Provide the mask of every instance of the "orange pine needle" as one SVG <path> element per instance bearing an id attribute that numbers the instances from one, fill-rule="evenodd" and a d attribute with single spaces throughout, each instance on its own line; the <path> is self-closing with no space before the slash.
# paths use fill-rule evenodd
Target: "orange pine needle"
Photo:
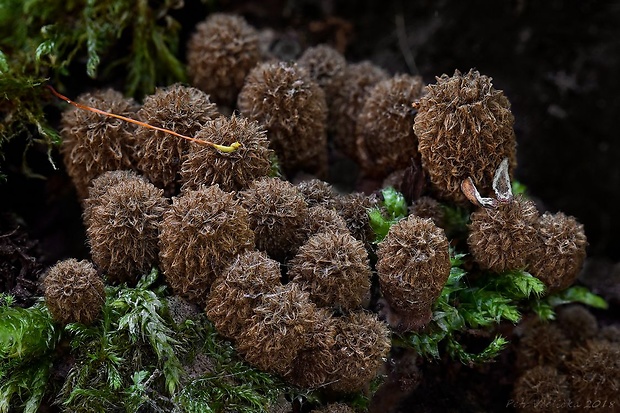
<path id="1" fill-rule="evenodd" d="M 223 152 L 228 153 L 233 152 L 238 149 L 241 145 L 239 142 L 234 142 L 229 146 L 216 144 L 212 142 L 189 137 L 175 132 L 171 130 L 155 126 L 133 119 L 121 115 L 115 114 L 75 102 L 58 92 L 50 85 L 45 85 L 51 92 L 56 97 L 82 110 L 90 111 L 105 116 L 115 118 L 147 128 L 170 134 L 180 138 L 184 139 L 203 145 L 208 145 Z"/>

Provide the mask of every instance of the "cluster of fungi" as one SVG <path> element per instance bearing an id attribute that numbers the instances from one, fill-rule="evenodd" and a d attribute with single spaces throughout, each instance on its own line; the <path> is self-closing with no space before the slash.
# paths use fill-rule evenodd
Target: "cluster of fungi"
<path id="1" fill-rule="evenodd" d="M 430 321 L 434 304 L 450 274 L 450 244 L 443 227 L 442 203 L 473 209 L 466 246 L 479 270 L 494 272 L 525 269 L 543 281 L 552 292 L 573 284 L 585 257 L 586 239 L 581 225 L 562 213 L 540 215 L 531 201 L 513 196 L 508 187 L 516 162 L 516 143 L 509 100 L 493 87 L 490 78 L 475 71 L 440 76 L 435 84 L 425 86 L 420 77 L 402 74 L 393 76 L 370 62 L 348 63 L 340 53 L 325 44 L 309 48 L 295 61 L 279 61 L 261 41 L 260 33 L 239 16 L 214 13 L 201 23 L 188 44 L 187 61 L 191 86 L 177 84 L 159 89 L 140 104 L 113 90 L 97 90 L 78 97 L 79 104 L 120 115 L 133 122 L 72 107 L 62 115 L 63 161 L 81 199 L 92 262 L 69 260 L 52 267 L 45 282 L 47 305 L 60 322 L 94 323 L 104 298 L 103 282 L 133 284 L 153 266 L 159 266 L 172 293 L 202 307 L 221 335 L 230 339 L 247 362 L 303 388 L 323 387 L 345 393 L 364 389 L 380 370 L 390 350 L 390 331 L 420 331 Z M 357 162 L 361 177 L 404 185 L 404 177 L 415 165 L 426 181 L 425 190 L 410 200 L 410 216 L 393 225 L 385 239 L 376 245 L 367 210 L 379 202 L 377 195 L 360 193 L 341 194 L 326 181 L 333 152 Z M 389 310 L 380 318 L 375 311 L 378 301 Z M 278 161 L 280 174 L 275 174 L 274 159 Z"/>

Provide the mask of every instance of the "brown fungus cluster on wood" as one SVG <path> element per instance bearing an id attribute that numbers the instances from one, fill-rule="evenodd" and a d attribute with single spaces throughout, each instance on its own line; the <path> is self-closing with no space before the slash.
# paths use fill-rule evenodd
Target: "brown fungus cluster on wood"
<path id="1" fill-rule="evenodd" d="M 203 22 L 198 24 L 187 46 L 188 73 L 192 84 L 210 95 L 216 103 L 230 107 L 234 105 L 248 72 L 260 61 L 259 39 L 257 30 L 249 25 L 243 17 L 224 13 L 213 13 Z"/>
<path id="2" fill-rule="evenodd" d="M 105 300 L 104 284 L 93 265 L 89 261 L 83 260 L 70 259 L 56 263 L 50 268 L 44 280 L 45 300 L 47 306 L 54 319 L 64 324 L 76 322 L 84 324 L 90 324 L 98 318 Z"/>
<path id="3" fill-rule="evenodd" d="M 133 169 L 134 150 L 132 146 L 134 125 L 120 120 L 76 108 L 71 108 L 63 113 L 61 121 L 61 132 L 63 143 L 60 149 L 67 172 L 71 178 L 77 190 L 78 196 L 83 199 L 88 195 L 88 187 L 91 181 L 106 171 L 126 169 Z M 81 94 L 77 99 L 78 103 L 128 117 L 136 118 L 136 112 L 139 107 L 135 101 L 124 97 L 120 92 L 110 89 Z"/>

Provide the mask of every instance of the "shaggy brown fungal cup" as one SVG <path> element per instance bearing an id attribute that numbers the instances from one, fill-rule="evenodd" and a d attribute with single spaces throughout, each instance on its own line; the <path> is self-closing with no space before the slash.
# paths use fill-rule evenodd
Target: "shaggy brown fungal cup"
<path id="1" fill-rule="evenodd" d="M 383 178 L 394 171 L 408 167 L 411 163 L 411 159 L 418 156 L 417 146 L 418 142 L 413 130 L 415 111 L 412 106 L 413 102 L 420 98 L 423 85 L 421 76 L 399 75 L 389 79 L 381 81 L 371 89 L 357 118 L 355 134 L 358 154 L 357 158 L 364 174 L 370 177 Z"/>
<path id="2" fill-rule="evenodd" d="M 95 113 L 72 107 L 63 112 L 61 123 L 61 134 L 63 141 L 60 150 L 67 172 L 76 187 L 78 195 L 82 199 L 87 197 L 89 184 L 92 180 L 106 171 L 128 169 L 132 169 L 133 153 L 132 143 L 133 139 L 131 132 L 135 129 L 133 125 L 118 119 L 108 117 Z M 123 116 L 135 118 L 139 107 L 133 99 L 125 98 L 120 92 L 110 89 L 81 94 L 77 99 L 78 103 Z"/>
<path id="3" fill-rule="evenodd" d="M 558 367 L 570 351 L 571 347 L 571 342 L 561 328 L 556 324 L 550 324 L 537 321 L 532 325 L 528 326 L 519 342 L 517 349 L 517 359 L 516 366 L 522 370 L 532 368 L 538 365 L 548 365 Z"/>
<path id="4" fill-rule="evenodd" d="M 388 73 L 384 70 L 368 61 L 350 64 L 346 67 L 345 72 L 344 81 L 342 85 L 337 91 L 333 99 L 330 110 L 329 119 L 329 131 L 333 138 L 335 146 L 341 151 L 352 159 L 357 161 L 357 151 L 355 134 L 357 119 L 371 88 L 379 82 L 389 78 Z"/>
<path id="5" fill-rule="evenodd" d="M 437 78 L 437 83 L 426 86 L 426 94 L 420 99 L 415 118 L 414 130 L 418 140 L 418 150 L 421 156 L 423 166 L 427 171 L 435 191 L 440 198 L 459 203 L 465 203 L 466 199 L 460 188 L 461 182 L 470 176 L 483 197 L 492 193 L 492 184 L 496 168 L 504 158 L 508 158 L 512 171 L 516 165 L 516 140 L 513 128 L 514 118 L 510 110 L 510 103 L 501 90 L 494 89 L 490 78 L 472 70 L 463 75 L 457 70 L 452 77 L 445 75 Z"/>
<path id="6" fill-rule="evenodd" d="M 251 325 L 251 318 L 253 314 L 253 308 L 259 303 L 261 295 L 270 293 L 279 285 L 281 276 L 279 263 L 267 257 L 266 253 L 255 251 L 248 251 L 236 257 L 221 277 L 217 278 L 212 286 L 206 305 L 206 313 L 208 317 L 214 324 L 218 332 L 227 337 L 235 339 L 246 329 Z"/>
<path id="7" fill-rule="evenodd" d="M 216 150 L 209 146 L 190 143 L 188 153 L 181 167 L 182 191 L 197 189 L 202 185 L 208 185 L 218 184 L 225 191 L 241 190 L 246 188 L 252 180 L 269 174 L 271 167 L 270 156 L 272 151 L 268 148 L 269 144 L 265 132 L 258 123 L 234 115 L 229 118 L 221 117 L 207 122 L 194 137 L 222 145 L 230 145 L 237 141 L 242 145 L 233 152 L 227 153 Z"/>
<path id="8" fill-rule="evenodd" d="M 232 107 L 248 73 L 260 60 L 259 40 L 258 33 L 242 16 L 220 13 L 213 13 L 203 22 L 199 23 L 187 46 L 188 75 L 193 85 L 211 95 L 212 99 L 219 104 Z"/>
<path id="9" fill-rule="evenodd" d="M 425 219 L 413 216 L 400 221 L 392 226 L 384 240 L 379 244 L 377 255 L 378 260 L 376 265 L 382 294 L 393 311 L 399 315 L 397 325 L 391 326 L 400 330 L 417 330 L 429 322 L 432 314 L 432 306 L 439 296 L 449 276 L 451 267 L 448 242 L 444 232 L 429 219 Z"/>
<path id="10" fill-rule="evenodd" d="M 105 300 L 105 293 L 103 281 L 91 263 L 85 260 L 68 259 L 60 262 L 51 267 L 43 281 L 45 293 L 45 302 L 54 319 L 64 324 L 75 322 L 86 324 L 90 324 L 98 318 Z"/>
<path id="11" fill-rule="evenodd" d="M 573 343 L 584 343 L 586 340 L 594 338 L 598 334 L 599 330 L 598 323 L 596 317 L 582 305 L 574 304 L 573 305 L 563 306 L 557 313 L 557 320 L 566 336 L 570 338 Z"/>
<path id="12" fill-rule="evenodd" d="M 233 261 L 237 255 L 254 248 L 254 235 L 249 225 L 248 213 L 239 204 L 232 194 L 223 191 L 215 185 L 194 191 L 188 191 L 172 200 L 172 205 L 165 211 L 159 237 L 160 252 L 159 257 L 166 281 L 172 288 L 175 293 L 185 297 L 191 301 L 201 305 L 205 303 L 212 283 Z"/>
<path id="13" fill-rule="evenodd" d="M 323 90 L 315 83 L 304 69 L 294 63 L 274 62 L 260 64 L 250 72 L 238 97 L 238 107 L 242 115 L 257 121 L 267 129 L 270 146 L 276 153 L 285 174 L 291 176 L 300 171 L 314 174 L 319 177 L 327 175 L 327 144 L 326 129 L 327 107 Z"/>
<path id="14" fill-rule="evenodd" d="M 248 327 L 237 337 L 237 349 L 249 363 L 265 371 L 285 375 L 291 371 L 293 362 L 299 351 L 305 348 L 310 341 L 316 324 L 320 319 L 321 314 L 310 300 L 309 295 L 298 284 L 291 283 L 278 286 L 271 292 L 261 295 L 257 304 L 254 308 Z"/>
<path id="15" fill-rule="evenodd" d="M 567 288 L 574 283 L 583 265 L 586 255 L 587 239 L 584 232 L 583 225 L 577 222 L 575 218 L 561 213 L 551 214 L 546 212 L 538 219 L 535 246 L 528 260 L 528 270 L 545 284 L 549 293 L 560 291 Z"/>
<path id="16" fill-rule="evenodd" d="M 262 251 L 266 251 L 273 259 L 282 260 L 293 255 L 305 239 L 304 226 L 308 217 L 308 208 L 299 190 L 289 182 L 274 178 L 261 178 L 252 182 L 247 189 L 239 193 L 242 205 L 248 211 L 250 225 L 255 234 L 256 248 Z"/>
<path id="17" fill-rule="evenodd" d="M 326 102 L 330 107 L 334 96 L 342 86 L 345 78 L 345 71 L 347 64 L 344 56 L 331 46 L 325 45 L 319 45 L 306 49 L 297 61 L 299 65 L 307 70 L 310 76 L 325 92 Z"/>
<path id="18" fill-rule="evenodd" d="M 333 233 L 342 233 L 350 235 L 350 233 L 345 221 L 335 210 L 326 208 L 322 206 L 318 205 L 308 209 L 308 217 L 304 226 L 304 232 L 306 233 L 307 239 L 317 234 L 326 232 Z"/>
<path id="19" fill-rule="evenodd" d="M 327 207 L 332 206 L 334 199 L 338 196 L 336 192 L 330 184 L 319 179 L 311 179 L 297 183 L 297 187 L 301 193 L 309 208 L 310 207 L 320 205 Z"/>
<path id="20" fill-rule="evenodd" d="M 470 215 L 469 233 L 467 241 L 470 252 L 481 268 L 499 273 L 506 271 L 525 268 L 529 257 L 536 244 L 538 212 L 533 202 L 518 196 L 509 202 L 498 204 L 497 208 L 481 208 Z"/>
<path id="21" fill-rule="evenodd" d="M 370 225 L 368 211 L 371 208 L 376 204 L 376 198 L 360 193 L 352 193 L 336 197 L 333 207 L 344 220 L 350 232 L 356 239 L 361 241 L 367 246 L 373 242 L 375 237 L 374 231 Z"/>
<path id="22" fill-rule="evenodd" d="M 517 411 L 521 412 L 544 413 L 559 413 L 566 412 L 571 401 L 570 386 L 568 381 L 566 375 L 560 373 L 557 368 L 550 366 L 535 366 L 519 377 L 515 383 L 512 402 Z"/>
<path id="23" fill-rule="evenodd" d="M 409 214 L 424 218 L 429 218 L 439 227 L 443 228 L 445 224 L 445 213 L 441 204 L 433 198 L 427 196 L 423 196 L 413 202 L 409 209 Z"/>
<path id="24" fill-rule="evenodd" d="M 313 236 L 300 248 L 296 256 L 287 263 L 289 268 L 288 275 L 289 279 L 299 284 L 310 293 L 310 299 L 319 306 L 348 311 L 360 308 L 363 300 L 370 292 L 371 270 L 367 252 L 362 243 L 345 232 L 324 232 Z"/>
<path id="25" fill-rule="evenodd" d="M 192 137 L 199 131 L 206 122 L 218 116 L 215 104 L 210 101 L 208 95 L 195 88 L 175 84 L 166 88 L 160 88 L 152 95 L 146 97 L 143 106 L 138 113 L 139 119 L 143 122 L 153 126 L 171 130 L 177 133 Z M 135 133 L 137 165 L 147 178 L 157 186 L 166 190 L 167 195 L 172 195 L 176 192 L 178 175 L 181 169 L 181 165 L 189 146 L 188 140 L 160 131 L 156 131 L 138 126 Z"/>
<path id="26" fill-rule="evenodd" d="M 110 187 L 122 182 L 126 182 L 133 180 L 148 182 L 146 178 L 130 170 L 109 171 L 104 173 L 93 180 L 92 181 L 88 188 L 88 198 L 83 200 L 83 220 L 86 227 L 88 227 L 92 209 L 99 204 L 100 199 Z"/>
<path id="27" fill-rule="evenodd" d="M 390 330 L 384 322 L 378 320 L 375 315 L 360 310 L 341 317 L 336 317 L 336 342 L 332 350 L 334 354 L 335 365 L 327 383 L 327 388 L 337 392 L 350 393 L 362 390 L 377 374 L 384 362 L 391 347 Z"/>
<path id="28" fill-rule="evenodd" d="M 86 231 L 93 261 L 97 266 L 105 272 L 109 280 L 118 283 L 135 284 L 141 275 L 148 271 L 157 263 L 158 251 L 158 239 L 160 223 L 168 203 L 162 191 L 148 181 L 130 175 L 128 179 L 121 179 L 115 184 L 109 186 L 99 195 L 99 185 L 107 181 L 115 181 L 115 176 L 104 176 L 94 187 L 93 195 L 98 199 L 89 198 L 88 218 Z"/>

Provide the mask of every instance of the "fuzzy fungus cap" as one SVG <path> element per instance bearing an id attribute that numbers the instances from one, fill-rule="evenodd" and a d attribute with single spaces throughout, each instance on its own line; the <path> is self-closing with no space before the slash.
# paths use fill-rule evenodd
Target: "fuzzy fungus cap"
<path id="1" fill-rule="evenodd" d="M 496 167 L 505 158 L 509 159 L 511 170 L 516 167 L 516 141 L 513 127 L 514 121 L 509 102 L 502 91 L 494 89 L 491 78 L 473 70 L 463 75 L 457 70 L 452 77 L 445 75 L 437 78 L 437 83 L 426 86 L 426 93 L 418 102 L 414 128 L 423 165 L 439 198 L 463 204 L 467 201 L 460 188 L 461 182 L 469 176 L 482 195 L 486 196 L 492 193 L 492 184 Z"/>
<path id="2" fill-rule="evenodd" d="M 231 264 L 237 255 L 254 248 L 254 234 L 249 225 L 248 213 L 239 204 L 232 193 L 222 191 L 219 186 L 215 185 L 197 190 L 184 192 L 181 196 L 173 198 L 171 206 L 165 211 L 159 237 L 160 252 L 159 257 L 166 281 L 172 288 L 175 293 L 185 297 L 191 301 L 201 305 L 205 302 L 213 281 Z"/>
<path id="3" fill-rule="evenodd" d="M 124 283 L 135 284 L 141 275 L 148 271 L 157 263 L 158 253 L 158 240 L 160 224 L 168 203 L 162 191 L 146 180 L 131 176 L 107 187 L 99 196 L 99 184 L 108 181 L 114 181 L 114 176 L 105 176 L 94 188 L 93 195 L 97 197 L 88 199 L 89 210 L 86 231 L 93 262 L 106 273 L 108 279 L 116 283 Z"/>
<path id="4" fill-rule="evenodd" d="M 320 205 L 327 207 L 331 207 L 337 195 L 337 194 L 332 185 L 322 180 L 314 178 L 312 179 L 302 181 L 296 184 L 308 206 L 309 207 Z"/>
<path id="5" fill-rule="evenodd" d="M 194 137 L 222 145 L 230 145 L 237 141 L 242 145 L 233 152 L 225 153 L 208 146 L 190 142 L 188 153 L 181 167 L 182 190 L 195 190 L 200 186 L 218 184 L 224 191 L 238 191 L 246 188 L 252 180 L 268 175 L 271 169 L 270 157 L 272 153 L 264 129 L 256 122 L 234 115 L 230 118 L 220 117 L 207 122 Z"/>
<path id="6" fill-rule="evenodd" d="M 362 241 L 365 245 L 369 245 L 374 241 L 375 235 L 374 231 L 371 227 L 368 212 L 369 209 L 376 205 L 376 198 L 360 193 L 351 193 L 346 195 L 338 196 L 334 202 L 333 207 L 344 220 L 351 234 L 358 240 Z"/>
<path id="7" fill-rule="evenodd" d="M 362 242 L 358 241 L 349 234 L 342 232 L 325 232 L 314 235 L 300 248 L 296 256 L 288 262 L 289 269 L 288 274 L 289 280 L 298 283 L 310 293 L 311 300 L 319 306 L 349 311 L 360 308 L 363 300 L 370 292 L 371 271 L 368 254 Z"/>
<path id="8" fill-rule="evenodd" d="M 219 104 L 232 107 L 248 73 L 260 61 L 259 39 L 258 32 L 242 16 L 222 13 L 212 13 L 207 19 L 196 26 L 196 30 L 189 40 L 187 48 L 188 76 L 193 85 L 211 95 L 212 99 Z"/>
<path id="9" fill-rule="evenodd" d="M 519 412 L 545 413 L 561 413 L 566 411 L 571 401 L 570 386 L 568 381 L 566 375 L 560 373 L 557 368 L 550 366 L 535 366 L 524 373 L 516 380 L 513 391 L 514 405 Z"/>
<path id="10" fill-rule="evenodd" d="M 330 106 L 333 98 L 344 83 L 345 75 L 345 71 L 347 64 L 345 57 L 333 47 L 323 44 L 306 49 L 297 61 L 298 64 L 306 69 L 314 81 L 323 89 L 328 106 Z"/>
<path id="11" fill-rule="evenodd" d="M 571 396 L 574 401 L 582 406 L 588 406 L 588 402 L 593 400 L 608 401 L 614 401 L 617 407 L 618 399 L 618 390 L 620 386 L 620 343 L 614 343 L 604 340 L 588 340 L 585 345 L 574 349 L 565 363 L 572 391 Z"/>
<path id="12" fill-rule="evenodd" d="M 556 292 L 567 288 L 575 281 L 583 265 L 586 255 L 587 240 L 583 226 L 573 217 L 560 213 L 545 213 L 538 219 L 535 246 L 528 260 L 528 270 L 547 285 L 547 292 Z"/>
<path id="13" fill-rule="evenodd" d="M 103 281 L 92 264 L 86 260 L 79 261 L 75 259 L 68 259 L 57 263 L 50 268 L 43 282 L 45 301 L 48 308 L 54 319 L 64 324 L 75 322 L 86 324 L 90 324 L 98 318 L 105 300 L 105 293 Z"/>
<path id="14" fill-rule="evenodd" d="M 523 370 L 534 367 L 538 365 L 550 365 L 556 367 L 560 365 L 570 351 L 571 347 L 571 342 L 561 328 L 556 323 L 550 324 L 537 321 L 532 325 L 528 326 L 519 342 L 517 349 L 517 361 L 516 365 Z"/>
<path id="15" fill-rule="evenodd" d="M 308 217 L 308 208 L 299 190 L 289 182 L 274 178 L 261 178 L 252 182 L 247 189 L 239 193 L 242 206 L 248 211 L 250 224 L 255 234 L 256 248 L 262 251 L 266 251 L 271 258 L 282 260 L 292 255 L 305 240 L 304 226 Z"/>
<path id="16" fill-rule="evenodd" d="M 537 229 L 538 212 L 533 202 L 519 196 L 506 203 L 499 203 L 497 208 L 481 208 L 470 215 L 469 233 L 467 241 L 471 255 L 482 269 L 488 270 L 499 273 L 506 271 L 525 268 L 529 257 L 535 245 Z"/>
<path id="17" fill-rule="evenodd" d="M 154 94 L 146 97 L 143 105 L 137 114 L 141 121 L 150 125 L 170 130 L 186 136 L 193 137 L 203 126 L 208 121 L 218 116 L 215 104 L 210 101 L 208 95 L 196 88 L 184 86 L 180 84 L 175 84 L 165 88 L 158 88 Z M 139 170 L 152 182 L 157 186 L 166 190 L 167 195 L 173 195 L 177 189 L 177 181 L 182 162 L 188 149 L 189 142 L 185 139 L 162 132 L 138 126 L 135 133 L 137 164 Z"/>
<path id="18" fill-rule="evenodd" d="M 352 159 L 357 161 L 357 150 L 355 133 L 356 129 L 357 118 L 372 87 L 381 81 L 389 78 L 388 73 L 383 69 L 375 65 L 369 61 L 365 61 L 357 63 L 349 64 L 345 70 L 345 78 L 343 83 L 333 98 L 329 116 L 329 130 L 333 138 L 335 146 L 341 151 Z"/>
<path id="19" fill-rule="evenodd" d="M 320 314 L 315 305 L 310 301 L 309 294 L 298 285 L 293 283 L 277 286 L 273 291 L 267 294 L 262 294 L 253 310 L 253 314 L 249 322 L 250 326 L 237 337 L 237 349 L 244 357 L 246 361 L 262 370 L 284 375 L 291 371 L 293 362 L 299 351 L 307 346 L 311 341 L 316 323 L 320 321 Z"/>
<path id="20" fill-rule="evenodd" d="M 583 305 L 573 304 L 574 305 L 562 306 L 557 313 L 557 320 L 566 336 L 570 338 L 573 343 L 582 343 L 589 339 L 593 338 L 598 334 L 599 330 L 598 322 L 595 316 L 587 309 Z"/>
<path id="21" fill-rule="evenodd" d="M 236 257 L 222 276 L 217 278 L 212 286 L 206 305 L 206 313 L 208 317 L 214 324 L 218 332 L 227 337 L 234 339 L 250 326 L 254 307 L 259 303 L 261 295 L 270 293 L 279 285 L 281 276 L 280 265 L 277 261 L 270 259 L 264 252 L 248 251 Z"/>
<path id="22" fill-rule="evenodd" d="M 83 200 L 83 220 L 86 227 L 88 227 L 90 218 L 92 214 L 92 209 L 99 204 L 99 200 L 106 192 L 108 188 L 122 182 L 127 182 L 133 180 L 148 182 L 148 180 L 144 177 L 131 170 L 116 170 L 114 171 L 109 171 L 102 174 L 93 180 L 92 181 L 88 188 L 88 197 Z"/>
<path id="23" fill-rule="evenodd" d="M 378 260 L 376 265 L 382 294 L 394 312 L 400 315 L 399 324 L 392 327 L 402 330 L 417 330 L 429 322 L 432 314 L 432 306 L 439 296 L 449 276 L 451 267 L 448 241 L 443 230 L 438 227 L 429 219 L 425 219 L 414 216 L 410 216 L 393 225 L 385 238 L 379 245 L 377 253 Z"/>
<path id="24" fill-rule="evenodd" d="M 423 218 L 429 218 L 439 227 L 443 228 L 445 224 L 445 212 L 441 204 L 433 198 L 428 196 L 422 196 L 413 202 L 409 209 L 410 214 Z"/>
<path id="25" fill-rule="evenodd" d="M 308 238 L 323 232 L 350 234 L 349 230 L 345 221 L 335 210 L 318 205 L 308 209 L 308 217 L 304 226 L 304 230 Z"/>
<path id="26" fill-rule="evenodd" d="M 327 172 L 327 138 L 326 131 L 327 107 L 323 90 L 311 78 L 306 70 L 294 63 L 262 63 L 250 72 L 238 97 L 238 107 L 242 115 L 261 123 L 267 130 L 270 146 L 276 153 L 285 174 L 291 176 L 300 171 L 314 174 L 319 177 L 325 176 Z"/>
<path id="27" fill-rule="evenodd" d="M 411 163 L 411 159 L 418 156 L 417 139 L 413 129 L 415 114 L 412 103 L 421 97 L 423 85 L 421 77 L 403 74 L 380 82 L 371 89 L 357 118 L 355 134 L 358 154 L 357 158 L 364 174 L 371 177 L 382 178 L 394 171 L 408 167 Z"/>
<path id="28" fill-rule="evenodd" d="M 79 197 L 83 199 L 88 196 L 88 186 L 92 180 L 106 171 L 126 169 L 131 169 L 134 155 L 132 146 L 134 125 L 124 121 L 72 107 L 62 113 L 61 124 L 61 134 L 63 141 L 60 150 L 66 169 L 76 188 Z M 133 99 L 125 98 L 120 92 L 110 89 L 106 89 L 83 94 L 76 99 L 78 103 L 119 115 L 134 118 L 139 107 Z"/>
<path id="29" fill-rule="evenodd" d="M 355 410 L 349 406 L 343 403 L 331 403 L 319 409 L 315 409 L 309 412 L 312 413 L 355 413 Z"/>
<path id="30" fill-rule="evenodd" d="M 391 347 L 390 332 L 388 326 L 373 314 L 363 311 L 357 311 L 341 317 L 336 317 L 336 342 L 332 350 L 334 354 L 335 366 L 327 384 L 327 388 L 337 392 L 350 393 L 362 390 L 377 374 L 384 362 Z"/>

